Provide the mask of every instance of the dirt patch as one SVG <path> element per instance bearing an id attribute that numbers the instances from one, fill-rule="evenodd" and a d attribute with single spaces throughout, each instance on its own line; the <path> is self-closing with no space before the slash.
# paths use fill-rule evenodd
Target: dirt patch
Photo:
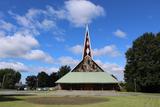
<path id="1" fill-rule="evenodd" d="M 70 97 L 66 96 L 68 97 L 41 97 L 29 98 L 25 100 L 28 102 L 38 104 L 53 105 L 77 105 L 90 104 L 104 102 L 109 101 L 105 98 L 91 97 Z"/>

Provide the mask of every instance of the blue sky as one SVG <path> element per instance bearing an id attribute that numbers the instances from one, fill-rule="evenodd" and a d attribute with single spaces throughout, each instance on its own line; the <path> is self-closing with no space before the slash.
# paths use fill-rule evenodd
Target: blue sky
<path id="1" fill-rule="evenodd" d="M 52 72 L 56 72 L 61 65 L 69 65 L 73 68 L 80 61 L 82 57 L 82 53 L 85 30 L 85 25 L 89 23 L 90 36 L 94 59 L 103 69 L 110 73 L 115 75 L 119 80 L 123 80 L 123 72 L 125 64 L 125 53 L 128 48 L 132 46 L 132 41 L 141 35 L 146 32 L 151 32 L 155 33 L 159 32 L 160 26 L 159 22 L 160 16 L 160 6 L 159 8 L 160 0 L 133 0 L 135 1 L 127 0 L 94 0 L 90 1 L 78 0 L 65 0 L 67 1 L 59 0 L 4 0 L 0 2 L 0 68 L 5 68 L 7 67 L 16 69 L 22 73 L 22 81 L 24 82 L 26 76 L 31 75 L 36 75 L 39 71 L 44 71 L 50 74 Z"/>

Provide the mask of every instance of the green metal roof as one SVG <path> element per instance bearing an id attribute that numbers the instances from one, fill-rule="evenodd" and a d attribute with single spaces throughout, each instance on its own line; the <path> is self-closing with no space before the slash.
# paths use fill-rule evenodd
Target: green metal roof
<path id="1" fill-rule="evenodd" d="M 118 81 L 109 74 L 106 72 L 70 72 L 68 73 L 58 80 L 57 79 L 56 83 L 108 83 L 106 84 L 113 83 L 118 83 Z"/>

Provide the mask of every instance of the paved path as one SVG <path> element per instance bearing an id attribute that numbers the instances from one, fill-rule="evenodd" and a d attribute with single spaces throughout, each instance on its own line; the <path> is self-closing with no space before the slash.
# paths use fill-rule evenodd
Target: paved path
<path id="1" fill-rule="evenodd" d="M 129 95 L 127 93 L 123 93 L 114 91 L 82 91 L 78 90 L 80 91 L 75 90 L 69 91 L 65 90 L 49 91 L 24 91 L 8 90 L 0 90 L 0 95 L 39 95 L 54 96 L 125 96 Z"/>
<path id="2" fill-rule="evenodd" d="M 80 91 L 75 90 L 71 91 L 63 90 L 58 90 L 54 92 L 53 95 L 58 96 L 68 96 L 66 95 L 71 96 L 119 96 L 123 94 L 118 93 L 120 92 L 112 91 L 82 91 L 78 90 Z M 124 93 L 123 95 L 125 95 Z"/>

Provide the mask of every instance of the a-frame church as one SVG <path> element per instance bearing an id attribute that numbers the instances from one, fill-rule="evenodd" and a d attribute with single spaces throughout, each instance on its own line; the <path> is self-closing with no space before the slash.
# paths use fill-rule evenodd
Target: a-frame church
<path id="1" fill-rule="evenodd" d="M 117 79 L 116 79 L 110 74 L 105 71 L 97 64 L 93 61 L 92 56 L 90 40 L 89 36 L 89 32 L 88 27 L 86 27 L 85 40 L 84 45 L 83 56 L 82 60 L 73 70 L 62 77 L 58 80 L 56 82 L 60 87 L 61 89 L 70 90 L 119 90 L 120 87 L 119 87 Z"/>

